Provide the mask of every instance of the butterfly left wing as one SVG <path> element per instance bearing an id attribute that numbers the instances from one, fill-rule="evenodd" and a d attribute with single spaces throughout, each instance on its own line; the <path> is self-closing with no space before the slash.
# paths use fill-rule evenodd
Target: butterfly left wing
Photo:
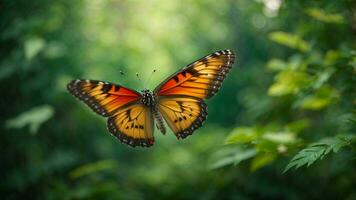
<path id="1" fill-rule="evenodd" d="M 122 142 L 133 147 L 137 146 L 148 147 L 153 145 L 154 141 L 153 132 L 154 132 L 153 119 L 152 113 L 149 107 L 145 106 L 141 103 L 130 105 L 117 111 L 114 116 L 108 118 L 107 124 L 109 132 L 118 139 Z"/>
<path id="2" fill-rule="evenodd" d="M 109 132 L 122 142 L 133 147 L 137 146 L 148 147 L 153 145 L 154 141 L 153 134 L 154 130 L 153 121 L 151 110 L 140 102 L 141 95 L 135 91 L 122 86 L 106 82 L 91 80 L 74 80 L 67 85 L 69 92 L 85 103 L 95 112 L 105 117 L 108 117 L 107 124 Z"/>
<path id="3" fill-rule="evenodd" d="M 81 80 L 77 79 L 70 82 L 67 86 L 68 91 L 80 100 L 87 104 L 93 111 L 102 116 L 107 117 L 111 116 L 116 113 L 118 109 L 128 104 L 138 101 L 140 98 L 140 94 L 135 91 L 122 86 L 106 82 L 93 80 Z"/>

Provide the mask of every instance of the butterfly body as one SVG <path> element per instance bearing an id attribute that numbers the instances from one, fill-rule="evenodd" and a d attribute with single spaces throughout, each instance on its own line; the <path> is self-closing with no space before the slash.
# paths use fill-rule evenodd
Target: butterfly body
<path id="1" fill-rule="evenodd" d="M 157 96 L 151 91 L 147 89 L 141 91 L 141 101 L 143 105 L 150 108 L 151 111 L 156 122 L 157 128 L 164 134 L 166 133 L 166 129 L 164 125 L 163 119 L 156 106 L 156 100 Z"/>
<path id="2" fill-rule="evenodd" d="M 156 105 L 155 102 L 155 97 L 154 95 L 150 90 L 146 89 L 141 91 L 141 100 L 142 104 L 144 104 L 146 106 L 151 107 Z"/>
<path id="3" fill-rule="evenodd" d="M 91 80 L 73 80 L 67 86 L 69 92 L 89 106 L 94 111 L 100 115 L 108 117 L 107 124 L 109 132 L 123 143 L 133 147 L 137 146 L 148 147 L 153 145 L 154 141 L 153 135 L 155 122 L 158 129 L 164 134 L 166 133 L 165 121 L 169 127 L 179 140 L 191 135 L 197 129 L 201 127 L 207 116 L 207 106 L 204 100 L 210 98 L 215 95 L 233 64 L 235 56 L 230 50 L 222 50 L 204 57 L 188 65 L 171 76 L 164 81 L 152 91 L 145 89 L 140 92 L 115 84 L 107 82 Z"/>

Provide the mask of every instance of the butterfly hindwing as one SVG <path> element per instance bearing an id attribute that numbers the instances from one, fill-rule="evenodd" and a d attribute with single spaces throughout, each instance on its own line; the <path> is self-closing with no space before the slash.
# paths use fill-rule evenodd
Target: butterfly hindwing
<path id="1" fill-rule="evenodd" d="M 178 139 L 184 138 L 192 134 L 195 130 L 199 128 L 206 119 L 207 113 L 207 107 L 205 103 L 201 100 L 196 98 L 187 97 L 181 96 L 183 97 L 175 97 L 163 98 L 159 100 L 158 105 L 158 109 L 169 126 L 175 134 Z"/>
<path id="2" fill-rule="evenodd" d="M 235 56 L 232 51 L 228 50 L 221 50 L 200 59 L 188 65 L 181 70 L 177 72 L 167 79 L 155 89 L 155 93 L 159 96 L 163 96 L 182 95 L 194 97 L 202 99 L 207 99 L 215 95 L 218 90 L 220 89 L 222 82 L 233 65 Z"/>
<path id="3" fill-rule="evenodd" d="M 102 116 L 107 117 L 114 115 L 118 109 L 128 104 L 140 100 L 140 94 L 133 90 L 114 84 L 106 82 L 101 81 L 89 80 L 72 80 L 67 86 L 70 93 L 85 103 L 94 111 Z"/>
<path id="4" fill-rule="evenodd" d="M 113 117 L 108 117 L 108 128 L 111 133 L 122 142 L 129 145 L 133 147 L 137 146 L 148 147 L 153 145 L 154 141 L 153 132 L 154 132 L 153 119 L 152 113 L 149 107 L 145 106 L 139 102 L 138 104 L 134 104 L 118 110 Z"/>

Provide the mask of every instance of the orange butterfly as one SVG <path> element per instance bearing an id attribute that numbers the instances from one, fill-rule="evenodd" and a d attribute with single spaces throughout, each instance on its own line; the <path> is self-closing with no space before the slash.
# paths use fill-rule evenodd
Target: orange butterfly
<path id="1" fill-rule="evenodd" d="M 100 115 L 108 117 L 107 124 L 109 132 L 122 142 L 133 147 L 137 146 L 148 147 L 154 145 L 154 120 L 156 120 L 157 127 L 164 135 L 166 131 L 163 118 L 179 140 L 190 135 L 197 129 L 201 127 L 207 116 L 207 106 L 204 101 L 215 95 L 220 88 L 222 83 L 234 62 L 235 56 L 233 52 L 229 50 L 222 50 L 209 55 L 198 60 L 188 65 L 163 81 L 152 93 L 150 90 L 142 90 L 140 93 L 125 87 L 107 82 L 91 80 L 73 80 L 67 86 L 70 93 L 88 105 L 94 111 Z"/>

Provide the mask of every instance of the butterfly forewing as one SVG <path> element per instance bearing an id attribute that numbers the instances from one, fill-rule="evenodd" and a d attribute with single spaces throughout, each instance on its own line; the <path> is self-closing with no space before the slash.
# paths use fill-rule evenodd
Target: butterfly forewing
<path id="1" fill-rule="evenodd" d="M 182 95 L 194 97 L 202 99 L 206 99 L 211 97 L 215 95 L 220 88 L 223 81 L 233 65 L 235 57 L 231 50 L 225 50 L 221 51 L 218 51 L 194 62 L 185 67 L 181 70 L 177 72 L 167 79 L 155 89 L 155 93 L 159 96 L 167 96 Z"/>
<path id="2" fill-rule="evenodd" d="M 72 80 L 67 86 L 70 93 L 85 103 L 94 111 L 102 116 L 107 117 L 114 115 L 118 109 L 130 103 L 137 102 L 140 98 L 140 94 L 133 90 L 114 84 L 106 82 L 91 80 Z"/>

